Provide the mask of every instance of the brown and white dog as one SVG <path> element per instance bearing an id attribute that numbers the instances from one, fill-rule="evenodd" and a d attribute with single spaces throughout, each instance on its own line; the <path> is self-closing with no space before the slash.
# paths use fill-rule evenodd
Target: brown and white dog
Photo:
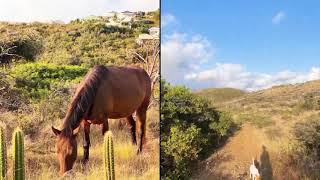
<path id="1" fill-rule="evenodd" d="M 258 170 L 255 164 L 255 160 L 256 159 L 252 158 L 252 163 L 250 167 L 250 179 L 253 180 L 260 180 L 260 175 Z"/>

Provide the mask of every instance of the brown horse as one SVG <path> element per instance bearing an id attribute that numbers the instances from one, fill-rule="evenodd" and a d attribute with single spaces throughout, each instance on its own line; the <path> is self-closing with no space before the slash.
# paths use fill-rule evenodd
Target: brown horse
<path id="1" fill-rule="evenodd" d="M 151 94 L 151 81 L 149 76 L 143 69 L 136 67 L 115 67 L 95 66 L 85 77 L 78 88 L 67 113 L 65 116 L 62 131 L 52 127 L 53 132 L 57 137 L 56 147 L 58 159 L 60 164 L 60 174 L 63 174 L 71 169 L 77 157 L 77 150 L 76 133 L 74 133 L 78 127 L 82 127 L 84 131 L 83 149 L 84 149 L 83 163 L 87 162 L 89 158 L 89 154 L 90 140 L 89 136 L 91 124 L 100 124 L 103 135 L 108 129 L 108 118 L 116 119 L 125 117 L 127 119 L 131 132 L 132 142 L 137 145 L 136 133 L 138 137 L 138 153 L 142 151 L 143 145 L 145 140 L 146 122 L 146 114 Z M 136 111 L 136 121 L 133 119 L 132 114 Z"/>

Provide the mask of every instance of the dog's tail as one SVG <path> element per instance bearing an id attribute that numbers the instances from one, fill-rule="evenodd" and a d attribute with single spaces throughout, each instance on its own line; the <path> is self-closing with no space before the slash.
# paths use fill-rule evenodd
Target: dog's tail
<path id="1" fill-rule="evenodd" d="M 252 157 L 252 163 L 255 167 L 255 159 L 256 158 Z"/>

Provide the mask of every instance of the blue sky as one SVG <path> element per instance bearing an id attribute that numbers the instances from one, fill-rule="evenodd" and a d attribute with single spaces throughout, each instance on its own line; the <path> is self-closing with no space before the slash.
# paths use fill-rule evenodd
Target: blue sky
<path id="1" fill-rule="evenodd" d="M 185 84 L 192 88 L 231 86 L 251 91 L 261 89 L 280 84 L 297 83 L 320 78 L 320 20 L 320 1 L 286 1 L 274 0 L 264 1 L 234 0 L 229 2 L 213 0 L 194 1 L 170 0 L 163 0 L 161 9 L 162 15 L 162 54 L 164 65 L 176 61 L 177 71 L 182 71 L 179 75 L 174 73 L 171 78 L 172 66 L 166 71 L 166 66 L 162 66 L 164 77 L 174 84 Z M 174 43 L 181 45 L 180 50 L 186 44 L 194 44 L 198 48 L 192 50 L 193 54 L 203 50 L 197 57 L 183 56 L 183 60 L 176 60 L 176 55 L 172 55 L 172 47 Z M 193 41 L 196 36 L 202 40 Z M 201 50 L 199 44 L 205 44 Z M 182 65 L 184 69 L 178 67 Z"/>
<path id="2" fill-rule="evenodd" d="M 132 11 L 151 11 L 159 9 L 159 0 L 94 0 L 79 0 L 75 1 L 69 0 L 0 0 L 0 21 L 30 22 L 35 21 L 40 21 L 61 20 L 67 22 L 73 19 L 85 17 L 91 15 L 102 15 L 107 12 L 112 11 L 123 11 L 127 10 Z"/>

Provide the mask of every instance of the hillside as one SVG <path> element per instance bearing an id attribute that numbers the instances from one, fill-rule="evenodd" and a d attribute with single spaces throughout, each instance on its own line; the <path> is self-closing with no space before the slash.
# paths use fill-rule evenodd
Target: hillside
<path id="1" fill-rule="evenodd" d="M 87 67 L 91 67 L 96 64 L 132 64 L 132 59 L 126 50 L 135 49 L 139 50 L 139 45 L 135 42 L 139 34 L 148 33 L 149 28 L 154 27 L 159 27 L 159 11 L 150 12 L 140 16 L 134 17 L 128 25 L 120 20 L 112 20 L 115 18 L 98 17 L 91 19 L 77 19 L 66 24 L 54 23 L 12 23 L 0 22 L 0 46 L 4 48 L 2 51 L 11 48 L 9 53 L 18 55 L 25 61 L 33 61 L 59 64 L 82 65 Z M 111 20 L 117 22 L 117 25 L 109 25 Z M 5 57 L 0 58 L 4 59 Z"/>
<path id="2" fill-rule="evenodd" d="M 316 179 L 319 160 L 317 160 L 317 156 L 313 151 L 317 143 L 315 136 L 312 132 L 317 132 L 317 123 L 320 118 L 320 80 L 298 84 L 277 86 L 267 89 L 254 92 L 246 93 L 238 97 L 231 98 L 225 101 L 213 101 L 213 103 L 219 110 L 229 112 L 232 116 L 235 123 L 240 127 L 238 131 L 235 131 L 233 136 L 229 138 L 224 146 L 201 163 L 196 178 L 207 179 L 217 174 L 225 179 L 244 179 L 248 177 L 248 169 L 252 157 L 256 157 L 258 161 L 263 162 L 262 153 L 268 152 L 268 168 L 262 171 L 268 171 L 262 179 L 281 179 L 285 177 L 285 179 Z M 225 92 L 220 91 L 221 95 L 217 92 L 214 96 L 225 96 Z M 306 141 L 313 142 L 310 146 Z"/>
<path id="3" fill-rule="evenodd" d="M 216 103 L 218 103 L 228 101 L 242 96 L 246 94 L 246 92 L 238 89 L 230 88 L 209 88 L 205 89 L 202 89 L 195 92 L 197 94 L 204 97 L 209 99 Z"/>
<path id="4" fill-rule="evenodd" d="M 295 113 L 293 112 L 299 113 L 299 111 L 307 110 L 318 110 L 320 107 L 318 107 L 318 100 L 320 100 L 320 79 L 315 81 L 310 81 L 305 83 L 301 83 L 293 85 L 287 85 L 275 86 L 271 88 L 258 91 L 254 92 L 244 92 L 240 90 L 225 88 L 210 89 L 202 90 L 195 93 L 204 97 L 212 99 L 215 106 L 229 111 L 237 114 L 242 113 L 249 113 L 250 111 L 259 109 L 259 112 L 263 113 L 267 113 L 269 111 L 280 113 L 290 112 Z"/>
<path id="5" fill-rule="evenodd" d="M 123 22 L 129 18 L 121 13 L 111 17 L 100 16 L 74 20 L 66 24 L 59 22 L 42 23 L 38 22 L 30 23 L 16 23 L 0 22 L 0 123 L 6 130 L 8 147 L 12 146 L 10 140 L 13 129 L 19 126 L 25 134 L 25 143 L 26 179 L 57 179 L 59 167 L 55 151 L 56 138 L 51 129 L 51 125 L 60 128 L 69 104 L 77 86 L 89 69 L 95 65 L 118 66 L 134 65 L 147 68 L 147 64 L 137 58 L 136 53 L 148 59 L 149 46 L 156 50 L 153 44 L 158 45 L 156 41 L 142 45 L 135 42 L 140 34 L 148 34 L 151 27 L 159 27 L 159 11 L 138 13 L 128 22 Z M 147 111 L 147 142 L 145 150 L 139 157 L 136 153 L 136 146 L 131 144 L 129 129 L 126 127 L 118 128 L 118 120 L 110 120 L 110 130 L 114 133 L 115 151 L 115 166 L 117 179 L 124 177 L 131 177 L 128 179 L 159 179 L 159 159 L 149 157 L 159 157 L 159 112 L 156 100 L 153 106 Z M 90 159 L 87 167 L 83 167 L 80 162 L 83 153 L 82 142 L 83 131 L 78 135 L 78 157 L 73 171 L 68 179 L 103 179 L 102 156 L 103 149 L 102 145 L 103 141 L 99 127 L 92 125 L 91 130 L 91 140 Z M 158 82 L 153 92 L 156 98 L 159 93 Z M 154 73 L 158 69 L 159 57 L 155 62 Z M 9 164 L 8 172 L 12 172 L 12 164 Z M 8 156 L 11 163 L 11 156 L 9 152 Z"/>

